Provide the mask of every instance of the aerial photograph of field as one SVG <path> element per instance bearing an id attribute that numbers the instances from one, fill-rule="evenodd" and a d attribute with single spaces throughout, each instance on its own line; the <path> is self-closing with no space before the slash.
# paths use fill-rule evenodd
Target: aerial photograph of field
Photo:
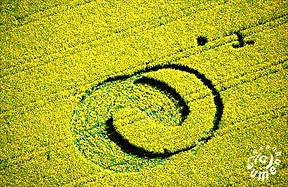
<path id="1" fill-rule="evenodd" d="M 288 1 L 278 0 L 105 0 L 0 0 L 0 187 L 65 186 L 118 187 L 182 187 L 267 186 L 288 187 Z"/>

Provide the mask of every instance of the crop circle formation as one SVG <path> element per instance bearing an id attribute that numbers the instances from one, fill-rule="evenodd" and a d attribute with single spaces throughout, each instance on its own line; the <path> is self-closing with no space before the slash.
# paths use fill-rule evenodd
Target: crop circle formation
<path id="1" fill-rule="evenodd" d="M 206 142 L 213 137 L 213 132 L 217 129 L 223 113 L 223 103 L 219 93 L 215 88 L 210 80 L 203 74 L 192 68 L 181 65 L 163 65 L 149 68 L 133 73 L 135 74 L 110 78 L 93 87 L 84 94 L 72 114 L 71 123 L 71 129 L 75 136 L 74 142 L 79 151 L 88 159 L 94 163 L 104 168 L 119 172 L 128 171 L 138 171 L 144 168 L 150 168 L 166 162 L 174 155 L 187 151 L 196 146 L 197 142 L 202 141 Z"/>

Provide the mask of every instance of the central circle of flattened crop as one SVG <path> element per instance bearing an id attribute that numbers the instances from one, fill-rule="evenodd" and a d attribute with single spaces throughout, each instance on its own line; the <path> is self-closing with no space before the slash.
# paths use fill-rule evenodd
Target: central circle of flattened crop
<path id="1" fill-rule="evenodd" d="M 223 111 L 223 104 L 219 94 L 210 80 L 196 70 L 182 65 L 167 65 L 165 66 L 158 66 L 134 73 L 133 75 L 110 78 L 86 91 L 72 115 L 71 128 L 75 135 L 75 144 L 80 152 L 87 158 L 96 164 L 108 169 L 116 171 L 138 171 L 143 168 L 150 168 L 157 165 L 162 164 L 173 155 L 192 149 L 200 141 L 206 142 L 213 136 L 213 132 L 217 130 Z"/>

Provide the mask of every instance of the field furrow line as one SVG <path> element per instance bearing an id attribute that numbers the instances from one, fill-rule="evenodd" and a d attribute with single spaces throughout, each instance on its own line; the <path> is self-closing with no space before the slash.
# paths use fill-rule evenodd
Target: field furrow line
<path id="1" fill-rule="evenodd" d="M 278 108 L 282 110 L 280 111 L 277 111 L 281 113 L 281 114 L 273 116 L 269 116 L 269 114 L 265 113 L 264 113 L 257 117 L 252 117 L 248 119 L 245 121 L 237 122 L 240 123 L 244 123 L 251 119 L 256 118 L 260 118 L 260 122 L 259 120 L 258 123 L 254 123 L 253 125 L 258 126 L 267 121 L 268 120 L 284 117 L 284 118 L 288 116 L 288 112 L 287 107 L 283 108 Z M 93 174 L 88 176 L 84 176 L 84 177 L 74 181 L 70 183 L 68 183 L 62 186 L 70 186 L 71 184 L 76 185 L 80 184 L 81 182 L 81 185 L 90 184 L 88 183 L 94 182 L 95 178 L 99 177 L 99 173 L 95 174 Z M 216 131 L 214 139 L 215 138 L 219 138 L 224 137 L 229 134 L 229 132 L 217 133 Z M 243 126 L 240 126 L 241 124 L 240 125 L 236 127 L 236 125 L 231 132 L 236 131 L 244 128 L 248 126 L 247 124 Z M 138 172 L 129 172 L 129 176 L 130 175 Z M 197 147 L 193 148 L 195 149 L 199 148 Z M 85 181 L 81 181 L 84 179 L 85 177 Z"/>
<path id="2" fill-rule="evenodd" d="M 221 131 L 221 127 L 215 134 L 215 137 L 221 137 L 226 135 L 233 131 L 238 130 L 245 127 L 251 125 L 246 123 L 253 119 L 253 121 L 259 121 L 256 123 L 254 123 L 254 125 L 258 125 L 266 121 L 277 118 L 282 117 L 284 117 L 288 115 L 288 106 L 282 106 L 273 110 L 267 111 L 250 116 L 240 121 L 230 121 L 230 123 L 234 123 L 233 127 L 228 127 L 232 129 L 229 129 L 225 130 L 225 126 Z M 19 164 L 26 162 L 33 162 L 33 159 L 42 155 L 45 155 L 49 146 L 49 152 L 58 150 L 58 147 L 71 147 L 75 146 L 72 143 L 68 145 L 63 142 L 58 142 L 48 146 L 44 146 L 31 151 L 27 152 L 27 155 L 16 155 L 12 157 L 4 159 L 6 163 L 10 165 Z M 0 165 L 0 171 L 4 170 L 3 166 Z M 241 123 L 238 126 L 237 123 Z M 241 126 L 243 122 L 244 126 Z M 4 163 L 4 161 L 1 162 Z"/>
<path id="3" fill-rule="evenodd" d="M 152 19 L 144 20 L 140 23 L 136 23 L 135 25 L 131 25 L 128 27 L 117 29 L 117 33 L 113 30 L 109 31 L 108 34 L 104 34 L 97 37 L 97 39 L 93 39 L 96 37 L 94 37 L 91 39 L 85 39 L 88 41 L 84 41 L 80 42 L 72 47 L 65 48 L 66 51 L 76 50 L 79 48 L 80 51 L 84 51 L 88 44 L 93 43 L 95 43 L 95 41 L 107 39 L 109 36 L 113 39 L 115 35 L 119 35 L 120 30 L 122 32 L 121 33 L 125 35 L 124 37 L 128 36 L 134 33 L 140 31 L 134 31 L 138 29 L 136 28 L 140 28 L 144 27 L 143 31 L 147 31 L 155 28 L 159 26 L 158 22 L 163 16 L 164 15 L 159 15 L 161 16 Z M 36 58 L 31 59 L 22 63 L 23 62 L 15 62 L 15 65 L 2 69 L 7 71 L 8 69 L 13 70 L 13 68 L 23 65 L 27 63 L 31 63 L 34 60 L 41 58 L 41 62 L 42 61 L 46 59 L 49 60 L 49 57 L 53 59 L 53 56 L 56 54 L 65 55 L 61 57 L 66 57 L 67 54 L 62 54 L 65 52 L 61 51 L 63 52 L 49 53 L 44 55 L 45 58 L 43 60 L 43 55 Z M 165 25 L 178 20 L 182 18 L 180 13 L 177 12 L 177 14 L 176 18 L 173 18 L 174 15 L 170 15 L 169 20 L 164 23 L 161 26 Z M 182 10 L 183 14 L 187 14 L 187 15 L 183 17 L 189 17 L 189 14 L 185 13 L 186 10 L 191 8 L 192 7 L 187 7 Z M 203 11 L 207 11 L 207 7 L 202 7 L 202 9 L 198 9 L 196 10 L 200 12 Z M 211 6 L 211 10 L 213 8 L 212 4 Z M 104 41 L 103 40 L 102 44 L 106 42 Z M 84 49 L 81 49 L 83 45 Z M 164 18 L 167 19 L 167 17 Z"/>
<path id="4" fill-rule="evenodd" d="M 279 61 L 278 61 L 260 68 L 259 72 L 264 71 L 265 71 L 266 68 L 270 68 L 274 66 L 274 65 L 283 64 L 288 61 L 286 60 L 288 59 L 283 59 Z M 236 75 L 233 79 L 240 79 L 246 75 L 247 75 L 250 73 L 254 73 L 258 72 L 258 71 L 257 67 L 255 71 L 255 69 L 250 70 L 239 76 L 240 75 Z M 47 98 L 52 96 L 56 98 L 64 93 L 68 94 L 67 93 L 67 90 L 69 89 L 65 89 L 61 90 L 48 96 L 47 97 Z M 38 100 L 28 104 L 20 105 L 16 107 L 17 109 L 22 108 L 28 110 L 26 109 L 30 110 L 26 107 L 29 106 L 27 105 L 32 106 L 39 101 Z M 220 82 L 216 82 L 213 84 L 219 85 L 228 83 L 228 87 L 229 86 L 229 80 L 231 83 L 231 77 L 227 78 L 228 82 L 226 82 L 226 80 Z M 87 87 L 90 85 L 95 85 L 93 84 L 94 80 L 93 82 L 89 82 L 87 83 L 79 84 L 79 86 L 83 86 Z M 3 110 L 0 112 L 0 116 L 5 114 L 14 109 L 10 109 L 8 110 Z M 132 69 L 130 66 L 130 68 L 120 71 L 122 73 L 130 70 Z M 177 56 L 177 61 L 183 58 L 187 58 L 191 56 L 192 55 L 187 56 L 187 55 L 179 59 Z M 72 94 L 70 91 L 69 94 L 64 97 L 69 97 L 69 95 L 73 95 Z M 103 81 L 104 77 L 103 76 L 100 80 L 102 79 Z M 41 101 L 43 104 L 43 102 L 44 97 Z M 117 75 L 119 72 L 114 73 Z M 137 68 L 137 66 L 136 66 L 132 68 Z M 222 89 L 226 89 L 224 86 Z M 204 52 L 205 51 L 201 51 L 200 53 Z M 205 50 L 210 50 L 209 48 Z M 216 46 L 219 47 L 221 46 Z M 213 47 L 212 49 L 214 49 Z M 231 89 L 231 86 L 230 87 Z"/>
<path id="5" fill-rule="evenodd" d="M 55 60 L 62 58 L 68 57 L 76 53 L 82 52 L 87 50 L 91 50 L 90 48 L 91 44 L 100 41 L 100 43 L 95 46 L 100 46 L 108 42 L 103 39 L 107 39 L 109 37 L 113 38 L 118 35 L 120 34 L 118 33 L 111 33 L 103 36 L 97 39 L 93 39 L 88 41 L 90 42 L 79 43 L 72 47 L 71 47 L 64 50 L 70 51 L 72 51 L 67 54 L 62 51 L 59 53 L 53 53 L 45 55 L 46 56 L 40 56 L 38 57 L 42 59 L 40 61 L 37 57 L 32 60 L 37 60 L 38 59 L 38 63 L 40 63 L 41 64 L 34 65 L 34 61 L 30 61 L 22 63 L 17 62 L 16 61 L 17 65 L 7 68 L 3 69 L 3 74 L 0 75 L 0 77 L 4 77 L 9 75 L 13 75 L 17 73 L 18 72 L 29 70 L 32 68 L 40 67 L 45 64 L 55 62 Z M 239 31 L 243 31 L 249 29 L 253 27 L 256 27 L 267 24 L 270 22 L 276 21 L 284 17 L 284 19 L 282 19 L 282 23 L 288 22 L 286 18 L 285 20 L 285 16 L 288 14 L 284 14 L 273 18 L 272 19 L 260 22 L 260 24 L 253 25 L 249 27 L 245 28 L 243 28 Z M 142 26 L 140 23 L 140 26 L 130 28 L 130 33 L 124 34 L 124 38 L 128 36 L 133 35 L 141 31 L 136 29 Z M 181 17 L 173 20 L 173 19 L 162 25 L 163 26 L 169 24 L 170 24 L 176 21 L 180 21 L 189 17 L 191 17 L 191 15 Z M 153 25 L 149 27 L 149 22 L 147 28 L 148 29 L 144 29 L 144 32 L 160 27 L 159 24 L 157 27 L 153 26 Z M 234 33 L 233 32 L 226 35 L 220 37 L 212 38 L 211 41 L 214 41 L 223 37 L 233 35 Z M 208 10 L 203 9 L 198 12 L 203 12 Z M 24 65 L 24 67 L 20 68 L 18 67 L 20 66 Z M 276 25 L 274 25 L 269 26 L 272 27 Z M 186 49 L 180 49 L 183 50 L 188 50 Z M 276 22 L 276 24 L 280 24 L 278 23 Z M 25 65 L 26 63 L 27 67 Z M 28 65 L 31 64 L 31 66 Z"/>

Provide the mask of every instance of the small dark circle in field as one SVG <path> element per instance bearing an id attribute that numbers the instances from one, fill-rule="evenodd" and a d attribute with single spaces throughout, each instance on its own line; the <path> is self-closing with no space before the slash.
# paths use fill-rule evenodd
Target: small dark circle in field
<path id="1" fill-rule="evenodd" d="M 208 39 L 207 38 L 202 36 L 198 36 L 197 39 L 197 45 L 200 46 L 204 46 L 208 41 Z"/>
<path id="2" fill-rule="evenodd" d="M 117 29 L 118 30 L 113 31 L 116 33 L 120 33 L 121 31 Z"/>

